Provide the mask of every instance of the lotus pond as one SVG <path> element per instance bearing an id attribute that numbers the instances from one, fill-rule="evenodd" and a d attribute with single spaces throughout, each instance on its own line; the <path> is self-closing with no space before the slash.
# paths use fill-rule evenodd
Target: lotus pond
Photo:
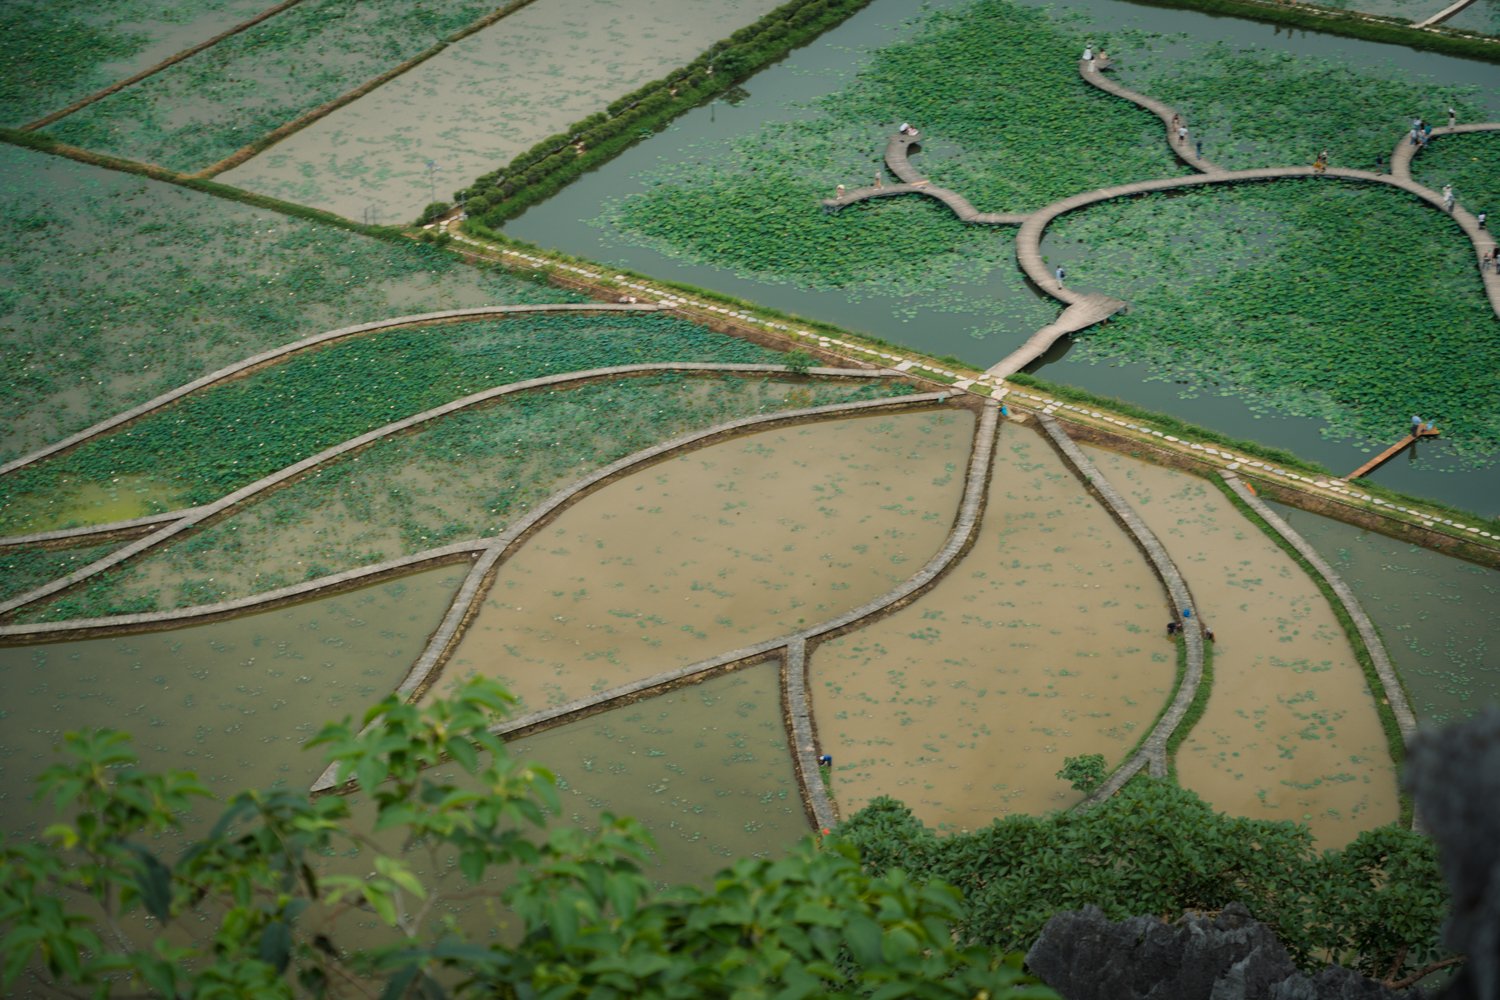
<path id="1" fill-rule="evenodd" d="M 701 51 L 777 6 L 776 0 L 662 0 L 646 5 L 624 5 L 608 0 L 546 0 L 522 8 L 221 176 L 225 182 L 355 218 L 391 223 L 411 221 L 430 202 L 449 199 L 451 192 L 639 87 L 692 60 Z"/>
<path id="2" fill-rule="evenodd" d="M 246 207 L 207 195 L 6 145 L 0 147 L 0 215 L 10 236 L 0 248 L 0 343 L 9 364 L 0 391 L 0 458 L 13 459 L 212 371 L 272 347 L 353 323 L 446 309 L 495 304 L 578 300 L 568 293 L 498 271 L 477 270 L 417 244 L 381 242 L 326 225 Z"/>
<path id="3" fill-rule="evenodd" d="M 271 0 L 118 0 L 105 4 L 85 0 L 9 0 L 0 9 L 0 123 L 18 125 L 55 110 L 144 69 L 177 52 L 204 41 L 271 6 Z"/>
<path id="4" fill-rule="evenodd" d="M 969 7 L 939 3 L 920 21 L 903 24 L 897 5 L 877 2 L 823 39 L 747 83 L 745 99 L 700 110 L 506 227 L 518 237 L 722 291 L 987 367 L 1057 314 L 1014 268 L 1013 228 L 964 227 L 942 205 L 920 198 L 880 199 L 826 217 L 817 206 L 838 185 L 867 186 L 879 170 L 886 138 L 901 119 L 921 125 L 925 140 L 913 163 L 936 183 L 960 191 L 984 211 L 1023 211 L 1100 185 L 1182 174 L 1168 158 L 1159 121 L 1139 108 L 1085 85 L 1075 71 L 1083 39 L 1109 51 L 1125 84 L 1183 106 L 1209 157 L 1236 165 L 1306 164 L 1317 150 L 1331 146 L 1335 165 L 1372 165 L 1394 148 L 1413 113 L 1437 120 L 1453 105 L 1463 121 L 1500 118 L 1484 68 L 1462 61 L 1342 38 L 1278 34 L 1264 26 L 1102 0 L 1079 0 L 1049 12 L 996 0 Z M 1381 483 L 1486 510 L 1493 431 L 1479 428 L 1500 406 L 1487 361 L 1467 366 L 1460 380 L 1436 361 L 1393 351 L 1422 331 L 1466 335 L 1483 306 L 1473 265 L 1449 266 L 1465 246 L 1439 212 L 1413 213 L 1377 188 L 1345 194 L 1345 185 L 1276 185 L 1248 194 L 1222 186 L 1202 193 L 1202 225 L 1173 239 L 1201 239 L 1217 211 L 1245 217 L 1245 232 L 1224 237 L 1225 257 L 1201 256 L 1200 292 L 1266 314 L 1287 313 L 1287 328 L 1345 344 L 1346 377 L 1361 383 L 1353 399 L 1282 370 L 1284 351 L 1257 340 L 1227 373 L 1211 357 L 1160 365 L 1150 346 L 1122 336 L 1107 348 L 1089 346 L 1095 329 L 1043 359 L 1042 374 L 1292 451 L 1342 472 L 1402 429 L 1391 394 L 1403 394 L 1411 371 L 1431 390 L 1425 409 L 1471 426 L 1428 451 L 1422 464 L 1377 473 Z M 1147 225 L 1111 232 L 1108 213 L 1130 209 L 1108 204 L 1062 220 L 1108 237 L 1088 245 L 1049 240 L 1054 265 L 1081 255 L 1129 259 L 1151 274 L 1167 274 L 1184 250 Z M 1377 213 L 1360 232 L 1351 219 L 1316 266 L 1348 273 L 1332 287 L 1311 288 L 1290 245 L 1273 248 L 1274 237 L 1335 220 L 1341 205 L 1350 213 Z M 1396 245 L 1420 260 L 1422 282 L 1387 281 L 1381 257 Z M 1245 262 L 1262 269 L 1254 289 L 1233 286 Z M 1090 277 L 1084 287 L 1117 294 L 1122 290 Z M 1465 316 L 1450 324 L 1441 316 L 1454 304 Z M 1333 319 L 1315 312 L 1338 296 Z M 1496 322 L 1480 315 L 1481 336 Z M 1366 284 L 1347 294 L 1362 269 Z M 1242 197 L 1261 200 L 1241 213 Z M 1454 387 L 1474 388 L 1459 402 Z"/>
<path id="5" fill-rule="evenodd" d="M 522 314 L 499 321 L 396 328 L 348 338 L 295 354 L 255 373 L 207 387 L 120 429 L 0 478 L 0 533 L 19 533 L 75 519 L 100 524 L 74 498 L 79 487 L 132 476 L 161 510 L 206 503 L 345 440 L 474 393 L 534 377 L 622 364 L 676 361 L 777 362 L 778 353 L 667 316 L 642 313 Z"/>

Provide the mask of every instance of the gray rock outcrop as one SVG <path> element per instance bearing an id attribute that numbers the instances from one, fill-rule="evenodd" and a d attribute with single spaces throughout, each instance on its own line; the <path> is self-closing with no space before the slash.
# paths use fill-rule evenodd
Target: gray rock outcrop
<path id="1" fill-rule="evenodd" d="M 1309 977 L 1297 969 L 1283 945 L 1269 928 L 1254 919 L 1243 905 L 1233 902 L 1216 915 L 1188 914 L 1170 925 L 1154 917 L 1136 917 L 1115 923 L 1094 907 L 1053 916 L 1025 958 L 1031 971 L 1068 1000 L 1397 1000 L 1415 1000 L 1419 993 L 1398 994 L 1352 971 L 1334 966 Z"/>

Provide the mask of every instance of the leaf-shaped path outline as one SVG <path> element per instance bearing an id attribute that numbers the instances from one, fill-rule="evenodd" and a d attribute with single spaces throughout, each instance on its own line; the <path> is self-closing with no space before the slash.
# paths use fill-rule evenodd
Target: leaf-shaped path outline
<path id="1" fill-rule="evenodd" d="M 805 689 L 805 660 L 801 655 L 807 641 L 831 637 L 904 604 L 930 586 L 970 546 L 982 507 L 999 419 L 998 401 L 986 401 L 977 425 L 962 500 L 944 546 L 921 570 L 876 599 L 814 626 L 624 684 L 563 704 L 542 709 L 496 724 L 491 731 L 508 739 L 562 724 L 654 692 L 780 656 L 788 738 L 794 741 L 794 764 L 810 819 L 821 828 L 837 820 L 816 764 L 815 733 Z M 947 391 L 827 406 L 742 419 L 644 451 L 598 471 L 556 495 L 492 542 L 470 571 L 438 629 L 395 692 L 406 700 L 418 699 L 441 675 L 443 666 L 461 641 L 463 630 L 487 595 L 501 561 L 564 509 L 607 482 L 708 440 L 781 424 L 865 412 L 948 404 L 967 398 L 961 391 Z M 314 794 L 352 789 L 352 782 L 338 781 L 338 764 L 330 765 L 310 788 Z M 381 725 L 377 718 L 365 730 Z M 791 678 L 792 667 L 803 673 Z"/>
<path id="2" fill-rule="evenodd" d="M 1048 226 L 1059 216 L 1104 201 L 1141 194 L 1214 184 L 1247 183 L 1320 176 L 1393 186 L 1410 193 L 1452 217 L 1474 246 L 1477 264 L 1495 250 L 1495 240 L 1472 213 L 1457 205 L 1449 213 L 1440 194 L 1411 179 L 1409 165 L 1417 147 L 1405 151 L 1399 143 L 1392 157 L 1392 172 L 1387 174 L 1329 166 L 1321 172 L 1310 166 L 1265 168 L 1230 171 L 1196 155 L 1185 136 L 1179 141 L 1172 123 L 1187 124 L 1171 106 L 1131 90 L 1106 75 L 1109 62 L 1079 60 L 1079 75 L 1090 85 L 1142 107 L 1163 121 L 1168 145 L 1177 158 L 1201 173 L 1103 187 L 1064 198 L 1029 213 L 981 213 L 961 194 L 931 185 L 909 162 L 909 149 L 921 140 L 915 135 L 897 134 L 888 141 L 885 157 L 890 171 L 904 182 L 899 185 L 862 187 L 822 201 L 825 211 L 835 211 L 856 202 L 917 192 L 943 202 L 961 221 L 982 225 L 1020 225 L 1015 239 L 1017 264 L 1035 287 L 1068 306 L 1057 319 L 1031 336 L 1023 346 L 987 369 L 986 377 L 1000 381 L 1034 361 L 1062 336 L 1087 328 L 1126 307 L 1126 302 L 1100 294 L 1071 289 L 1049 272 L 1041 254 L 1041 242 Z M 1493 311 L 1500 317 L 1500 267 L 1487 270 L 1480 266 L 1480 278 Z M 1434 135 L 1500 130 L 1500 123 L 1478 123 L 1433 130 Z"/>
<path id="3" fill-rule="evenodd" d="M 560 385 L 663 372 L 700 373 L 774 374 L 791 372 L 790 366 L 771 364 L 740 364 L 693 362 L 668 362 L 616 366 L 538 377 L 487 389 L 385 425 L 332 446 L 232 492 L 211 503 L 180 511 L 162 526 L 70 574 L 0 603 L 0 615 L 59 593 L 162 544 L 183 533 L 335 459 L 430 421 L 516 393 Z M 870 369 L 808 368 L 808 375 L 838 378 L 876 378 L 893 376 L 890 370 Z M 52 624 L 78 629 L 100 622 L 120 625 L 168 620 L 154 614 Z M 0 627 L 0 638 L 23 636 L 42 629 L 40 625 Z M 108 534 L 140 524 L 143 519 L 96 527 L 95 533 Z M 12 546 L 35 541 L 38 536 L 13 536 L 0 542 Z"/>

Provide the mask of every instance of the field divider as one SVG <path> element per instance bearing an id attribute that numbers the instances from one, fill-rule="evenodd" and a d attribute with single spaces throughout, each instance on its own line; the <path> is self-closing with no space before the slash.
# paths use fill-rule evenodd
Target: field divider
<path id="1" fill-rule="evenodd" d="M 487 538 L 463 541 L 265 592 L 210 604 L 170 610 L 55 622 L 0 626 L 0 639 L 7 645 L 36 641 L 85 638 L 103 634 L 114 635 L 173 628 L 221 619 L 248 612 L 259 612 L 308 599 L 368 585 L 429 567 L 471 558 L 489 545 Z"/>
<path id="2" fill-rule="evenodd" d="M 439 418 L 515 393 L 556 386 L 578 384 L 612 378 L 668 372 L 691 373 L 783 374 L 793 371 L 788 366 L 769 364 L 733 364 L 698 362 L 672 362 L 616 366 L 538 377 L 484 390 L 358 435 L 240 488 L 211 503 L 196 507 L 149 535 L 128 544 L 74 572 L 0 603 L 0 615 L 59 593 L 103 571 L 108 570 L 246 502 L 268 490 L 284 484 L 332 460 L 354 452 L 383 439 Z M 820 369 L 807 369 L 807 375 L 842 378 L 886 378 L 893 373 L 867 369 Z M 789 411 L 784 414 L 765 415 L 770 418 L 808 411 Z M 912 396 L 897 398 L 910 401 L 924 397 Z M 859 403 L 837 405 L 857 407 Z"/>
<path id="3" fill-rule="evenodd" d="M 532 313 L 567 312 L 655 312 L 662 308 L 655 304 L 619 304 L 594 302 L 488 306 L 404 316 L 344 327 L 310 336 L 257 354 L 212 372 L 49 445 L 0 466 L 0 476 L 60 453 L 145 416 L 195 391 L 245 374 L 295 353 L 348 337 L 402 327 L 416 327 Z"/>
<path id="4" fill-rule="evenodd" d="M 53 123 L 77 111 L 166 69 L 226 39 L 242 32 L 302 2 L 302 0 L 285 0 L 203 42 L 177 53 L 154 65 L 76 101 L 69 105 L 21 127 L 23 131 L 35 131 Z"/>
<path id="5" fill-rule="evenodd" d="M 1186 665 L 1173 698 L 1140 746 L 1103 784 L 1084 800 L 1085 805 L 1095 804 L 1111 796 L 1144 767 L 1148 767 L 1153 777 L 1166 777 L 1169 767 L 1167 744 L 1197 696 L 1204 670 L 1204 654 L 1201 615 L 1186 616 L 1183 612 L 1194 607 L 1192 596 L 1185 579 L 1161 541 L 1137 514 L 1125 498 L 1067 434 L 1059 421 L 1047 414 L 1038 414 L 1037 419 L 1065 462 L 1100 501 L 1132 538 L 1148 560 L 1173 605 L 1171 613 L 1181 626 L 1186 652 Z"/>
<path id="6" fill-rule="evenodd" d="M 529 5 L 535 0 L 511 0 L 508 3 L 451 34 L 434 45 L 360 85 L 294 118 L 212 165 L 187 175 L 194 179 L 208 179 L 242 164 L 265 150 L 333 112 L 353 102 L 443 52 L 449 46 L 492 25 L 512 13 Z"/>
<path id="7" fill-rule="evenodd" d="M 419 700 L 441 677 L 443 669 L 461 643 L 467 625 L 477 615 L 503 559 L 563 511 L 609 483 L 664 460 L 750 432 L 818 420 L 855 416 L 866 413 L 950 404 L 962 395 L 952 391 L 835 404 L 736 419 L 644 449 L 602 468 L 558 492 L 501 535 L 492 540 L 476 562 L 422 653 L 395 690 L 405 701 Z M 818 626 L 662 672 L 572 701 L 498 723 L 490 730 L 509 739 L 560 725 L 667 688 L 762 661 L 794 641 L 825 630 L 828 626 Z M 309 787 L 312 794 L 354 790 L 354 781 L 338 781 L 338 764 L 330 765 Z M 890 377 L 895 373 L 842 369 L 831 369 L 841 375 L 857 371 L 867 376 Z M 376 717 L 361 732 L 370 732 L 383 721 Z M 908 591 L 904 585 L 889 593 L 899 597 Z"/>

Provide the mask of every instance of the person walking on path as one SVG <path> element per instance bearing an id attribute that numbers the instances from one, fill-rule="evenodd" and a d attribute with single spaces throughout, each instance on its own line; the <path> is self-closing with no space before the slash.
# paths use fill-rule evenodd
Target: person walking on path
<path id="1" fill-rule="evenodd" d="M 1065 267 L 1059 265 L 1056 269 L 1055 274 L 1058 285 L 1059 288 L 1063 287 L 1066 275 Z"/>
<path id="2" fill-rule="evenodd" d="M 1454 207 L 1454 195 L 1452 185 L 1445 185 L 1442 191 L 1443 202 L 1445 210 L 1451 214 Z"/>
<path id="3" fill-rule="evenodd" d="M 1478 227 L 1482 230 L 1485 229 L 1487 220 L 1487 213 L 1482 210 L 1477 213 L 1476 219 Z"/>
<path id="4" fill-rule="evenodd" d="M 1413 414 L 1411 418 L 1411 434 L 1414 438 L 1420 436 L 1423 424 L 1423 419 L 1418 415 Z"/>
<path id="5" fill-rule="evenodd" d="M 1197 140 L 1195 144 L 1197 158 L 1202 159 L 1202 140 Z"/>
<path id="6" fill-rule="evenodd" d="M 1185 124 L 1179 124 L 1177 130 L 1177 136 L 1179 143 L 1186 148 L 1187 142 L 1188 131 Z"/>
<path id="7" fill-rule="evenodd" d="M 1448 110 L 1448 116 L 1449 120 L 1448 124 L 1450 128 L 1456 126 L 1456 110 L 1451 107 Z"/>

